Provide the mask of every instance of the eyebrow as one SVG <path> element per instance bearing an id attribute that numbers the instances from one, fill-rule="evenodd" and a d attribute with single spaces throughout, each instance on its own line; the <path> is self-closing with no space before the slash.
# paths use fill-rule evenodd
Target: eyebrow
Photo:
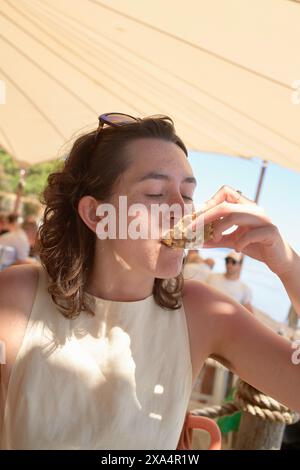
<path id="1" fill-rule="evenodd" d="M 171 179 L 168 175 L 155 172 L 149 172 L 136 180 L 136 182 L 139 182 L 144 181 L 148 179 L 163 180 L 170 181 Z M 197 185 L 197 183 L 196 179 L 192 176 L 189 176 L 185 178 L 181 181 L 184 182 L 190 183 L 196 185 Z"/>

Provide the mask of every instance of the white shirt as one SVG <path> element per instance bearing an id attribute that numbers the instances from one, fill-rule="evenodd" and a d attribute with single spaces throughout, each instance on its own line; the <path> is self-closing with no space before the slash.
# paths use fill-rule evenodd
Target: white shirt
<path id="1" fill-rule="evenodd" d="M 247 285 L 243 283 L 240 279 L 233 280 L 227 279 L 223 273 L 212 273 L 208 278 L 206 282 L 210 285 L 230 296 L 243 305 L 250 303 L 252 299 L 252 295 L 251 291 Z"/>
<path id="2" fill-rule="evenodd" d="M 22 260 L 26 259 L 29 255 L 30 251 L 30 246 L 28 238 L 25 232 L 21 227 L 15 230 L 4 234 L 0 237 L 0 246 L 10 246 L 15 248 L 15 258 L 12 262 L 18 260 Z"/>
<path id="3" fill-rule="evenodd" d="M 184 279 L 188 280 L 191 279 L 198 280 L 204 282 L 206 281 L 208 277 L 211 273 L 211 269 L 206 263 L 202 262 L 198 263 L 199 262 L 193 263 L 195 262 L 188 262 L 184 267 L 183 273 Z"/>
<path id="4" fill-rule="evenodd" d="M 86 299 L 96 315 L 87 315 L 83 312 L 71 321 L 59 312 L 48 291 L 50 279 L 44 268 L 40 267 L 36 296 L 31 311 L 29 323 L 12 370 L 9 388 L 4 394 L 4 417 L 0 435 L 0 449 L 65 449 L 124 450 L 128 449 L 157 450 L 175 450 L 182 430 L 193 386 L 188 326 L 183 305 L 178 309 L 167 310 L 157 304 L 152 295 L 144 299 L 135 301 L 116 301 L 106 300 L 86 293 Z"/>

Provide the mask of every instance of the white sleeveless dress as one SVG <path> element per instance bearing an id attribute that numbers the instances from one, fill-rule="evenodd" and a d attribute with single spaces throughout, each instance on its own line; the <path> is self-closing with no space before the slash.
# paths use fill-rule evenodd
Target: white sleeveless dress
<path id="1" fill-rule="evenodd" d="M 75 320 L 68 320 L 58 311 L 47 290 L 48 277 L 44 269 L 40 268 L 37 292 L 24 338 L 13 367 L 5 400 L 3 425 L 0 440 L 0 449 L 163 449 L 176 449 L 184 421 L 192 388 L 192 370 L 189 340 L 184 307 L 174 310 L 165 310 L 156 304 L 153 296 L 138 301 L 126 302 L 106 300 L 87 294 L 95 311 L 95 317 L 82 312 Z"/>

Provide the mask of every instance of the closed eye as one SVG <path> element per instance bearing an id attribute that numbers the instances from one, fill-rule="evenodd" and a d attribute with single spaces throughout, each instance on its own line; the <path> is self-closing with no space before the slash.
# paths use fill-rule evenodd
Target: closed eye
<path id="1" fill-rule="evenodd" d="M 162 194 L 146 194 L 147 197 L 153 197 L 151 198 L 161 197 L 164 195 Z M 185 195 L 181 196 L 184 198 L 182 199 L 186 199 L 190 201 L 193 201 L 193 198 L 188 196 L 183 196 Z"/>

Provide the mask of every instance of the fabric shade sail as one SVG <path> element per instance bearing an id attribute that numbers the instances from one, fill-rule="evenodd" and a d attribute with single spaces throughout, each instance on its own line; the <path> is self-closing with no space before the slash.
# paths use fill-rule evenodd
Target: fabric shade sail
<path id="1" fill-rule="evenodd" d="M 0 33 L 0 78 L 2 82 L 2 103 L 0 107 L 0 145 L 19 161 L 28 164 L 54 159 L 74 136 L 97 126 L 97 115 L 107 112 L 121 112 L 143 117 L 154 114 L 166 114 L 174 119 L 176 130 L 190 150 L 214 152 L 249 158 L 255 156 L 300 172 L 300 3 L 287 0 L 154 0 L 1 0 Z"/>

